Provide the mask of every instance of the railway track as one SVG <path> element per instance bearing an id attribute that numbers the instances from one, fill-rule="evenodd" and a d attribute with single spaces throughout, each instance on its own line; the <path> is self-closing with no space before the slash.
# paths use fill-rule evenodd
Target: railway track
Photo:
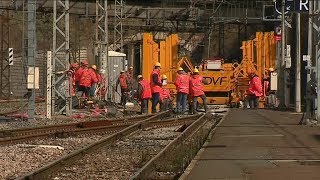
<path id="1" fill-rule="evenodd" d="M 169 150 L 191 136 L 200 129 L 212 118 L 208 114 L 204 115 L 196 115 L 179 118 L 174 118 L 166 120 L 159 121 L 159 119 L 164 119 L 171 114 L 167 112 L 163 112 L 155 115 L 131 125 L 128 125 L 121 130 L 116 132 L 111 135 L 89 145 L 88 146 L 73 152 L 55 161 L 50 163 L 35 171 L 20 177 L 17 179 L 44 179 L 55 172 L 59 171 L 65 167 L 68 167 L 80 160 L 85 156 L 89 154 L 92 154 L 104 148 L 109 147 L 114 147 L 114 144 L 118 142 L 121 139 L 130 137 L 144 129 L 148 129 L 160 128 L 184 125 L 183 131 L 180 135 L 175 137 L 173 141 L 171 140 L 164 146 L 166 146 L 165 150 L 161 150 L 163 147 L 159 150 L 162 155 L 156 155 L 156 161 L 162 158 L 167 152 Z M 146 169 L 144 165 L 141 170 L 137 170 L 137 172 L 142 172 L 138 174 L 145 174 L 145 172 L 150 172 L 152 166 L 148 165 Z M 152 161 L 146 164 L 154 164 L 154 158 L 152 158 Z M 153 147 L 157 144 L 151 146 L 149 145 L 141 150 L 142 150 L 148 147 Z M 136 176 L 139 180 L 140 175 Z M 89 159 L 97 159 L 92 157 Z M 125 159 L 122 163 L 126 163 Z M 129 174 L 134 175 L 133 172 Z M 98 127 L 102 129 L 104 127 Z M 148 137 L 153 135 L 147 135 Z M 156 140 L 160 141 L 161 139 Z M 111 157 L 118 156 L 116 155 Z M 166 147 L 169 146 L 170 148 Z"/>
<path id="2" fill-rule="evenodd" d="M 106 130 L 110 133 L 114 132 L 122 128 L 139 121 L 154 116 L 152 115 L 145 115 L 141 116 L 137 116 L 113 120 L 100 120 L 80 122 L 74 123 L 54 125 L 38 127 L 30 128 L 13 129 L 0 131 L 0 145 L 16 143 L 29 140 L 42 138 L 53 137 L 65 137 L 81 133 L 90 132 L 94 132 L 94 130 Z"/>

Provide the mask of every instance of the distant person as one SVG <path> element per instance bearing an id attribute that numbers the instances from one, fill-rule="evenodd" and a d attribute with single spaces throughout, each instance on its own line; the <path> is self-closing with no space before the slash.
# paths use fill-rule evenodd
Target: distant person
<path id="1" fill-rule="evenodd" d="M 76 73 L 79 68 L 79 67 L 78 63 L 73 63 L 70 68 L 69 71 L 71 78 L 71 86 L 72 84 L 71 92 L 71 96 L 76 96 L 77 88 L 78 88 L 76 82 Z"/>
<path id="2" fill-rule="evenodd" d="M 170 90 L 166 87 L 167 85 L 167 77 L 166 75 L 162 75 L 162 91 L 160 95 L 160 109 L 161 111 L 165 111 L 169 109 L 170 103 L 170 97 L 171 99 Z"/>
<path id="3" fill-rule="evenodd" d="M 154 67 L 152 74 L 151 72 L 150 82 L 152 94 L 152 113 L 156 113 L 156 108 L 159 102 L 160 94 L 162 90 L 162 85 L 160 72 L 161 68 L 161 64 L 158 62 L 157 62 Z"/>
<path id="4" fill-rule="evenodd" d="M 133 80 L 133 67 L 132 66 L 128 68 L 130 69 L 126 72 L 126 74 L 129 84 L 129 89 L 132 90 Z"/>
<path id="5" fill-rule="evenodd" d="M 100 74 L 97 72 L 97 68 L 96 65 L 92 65 L 90 69 L 91 74 L 97 78 L 98 82 L 94 83 L 91 84 L 90 91 L 90 97 L 94 97 L 95 95 L 95 91 L 98 83 L 100 82 L 101 78 Z"/>
<path id="6" fill-rule="evenodd" d="M 142 75 L 138 75 L 137 80 L 138 78 L 138 96 L 141 102 L 141 114 L 147 114 L 148 110 L 148 105 L 149 101 L 152 96 L 150 84 L 151 83 L 147 80 L 143 79 Z"/>
<path id="7" fill-rule="evenodd" d="M 178 70 L 178 74 L 174 83 L 176 87 L 177 93 L 177 104 L 176 102 L 177 109 L 177 113 L 180 114 L 180 113 L 184 114 L 186 111 L 187 100 L 189 92 L 189 83 L 190 79 L 188 75 L 184 72 L 184 71 L 181 67 Z M 181 108 L 182 106 L 182 110 Z"/>
<path id="8" fill-rule="evenodd" d="M 263 96 L 262 84 L 261 79 L 253 72 L 251 72 L 248 74 L 250 79 L 248 93 L 248 99 L 250 108 L 254 109 L 258 108 L 259 104 L 259 99 L 262 95 Z"/>
<path id="9" fill-rule="evenodd" d="M 121 70 L 120 75 L 116 83 L 116 92 L 118 87 L 120 84 L 121 92 L 121 100 L 120 104 L 123 106 L 125 106 L 127 98 L 128 86 L 128 81 L 126 75 L 124 71 L 122 71 Z"/>
<path id="10" fill-rule="evenodd" d="M 193 102 L 192 107 L 192 114 L 195 114 L 197 109 L 198 99 L 200 97 L 202 99 L 205 111 L 206 113 L 208 109 L 206 98 L 206 96 L 204 92 L 204 84 L 208 84 L 203 77 L 199 75 L 199 70 L 197 69 L 195 69 L 190 79 L 190 92 L 192 99 Z"/>

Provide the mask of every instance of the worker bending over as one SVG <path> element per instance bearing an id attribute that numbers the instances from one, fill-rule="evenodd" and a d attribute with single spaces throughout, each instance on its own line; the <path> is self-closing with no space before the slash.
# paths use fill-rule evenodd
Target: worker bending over
<path id="1" fill-rule="evenodd" d="M 148 80 L 143 79 L 142 75 L 138 75 L 137 80 L 138 78 L 138 96 L 141 102 L 141 114 L 146 114 L 148 111 L 148 103 L 150 98 L 152 97 L 150 83 Z"/>
<path id="2" fill-rule="evenodd" d="M 169 109 L 170 101 L 170 91 L 167 87 L 166 89 L 167 81 L 167 77 L 166 75 L 162 75 L 162 91 L 160 95 L 160 109 L 161 111 L 165 111 Z"/>
<path id="3" fill-rule="evenodd" d="M 97 83 L 98 81 L 96 74 L 93 73 L 88 67 L 88 63 L 85 61 L 83 61 L 82 65 L 82 69 L 80 73 L 78 74 L 79 82 L 79 87 L 78 91 L 81 91 L 82 93 L 82 97 L 84 93 L 86 97 L 89 97 L 90 93 L 90 89 L 92 84 Z"/>
<path id="4" fill-rule="evenodd" d="M 190 78 L 189 77 L 184 71 L 181 67 L 178 70 L 178 74 L 177 76 L 174 84 L 175 84 L 177 92 L 177 113 L 180 114 L 180 113 L 184 114 L 186 111 L 187 98 L 189 93 L 189 82 Z M 181 111 L 181 107 L 182 105 L 182 109 Z"/>
<path id="5" fill-rule="evenodd" d="M 208 84 L 207 83 L 203 77 L 199 75 L 199 70 L 197 69 L 196 68 L 191 76 L 190 81 L 190 92 L 192 99 L 193 102 L 192 107 L 192 114 L 195 114 L 197 110 L 198 99 L 199 97 L 202 99 L 205 111 L 206 113 L 208 109 L 206 98 L 206 96 L 204 92 L 204 84 Z"/>
<path id="6" fill-rule="evenodd" d="M 152 94 L 152 113 L 156 113 L 156 106 L 157 106 L 159 102 L 160 94 L 162 91 L 162 85 L 160 72 L 161 66 L 162 65 L 158 62 L 157 62 L 154 67 L 154 69 L 152 73 L 151 72 L 150 82 Z"/>
<path id="7" fill-rule="evenodd" d="M 261 80 L 254 72 L 250 72 L 249 75 L 250 80 L 249 84 L 248 95 L 249 104 L 250 108 L 254 108 L 254 109 L 258 108 L 259 104 L 259 98 L 263 95 L 262 84 Z"/>
<path id="8" fill-rule="evenodd" d="M 119 84 L 120 84 L 121 92 L 121 100 L 120 104 L 123 106 L 125 106 L 126 102 L 127 97 L 126 99 L 127 94 L 126 94 L 128 90 L 128 81 L 126 75 L 124 71 L 122 71 L 121 70 L 120 75 L 116 83 L 116 92 Z"/>

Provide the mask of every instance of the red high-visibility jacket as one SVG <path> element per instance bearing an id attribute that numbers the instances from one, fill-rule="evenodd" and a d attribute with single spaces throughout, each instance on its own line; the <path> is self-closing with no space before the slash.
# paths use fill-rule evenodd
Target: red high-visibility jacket
<path id="1" fill-rule="evenodd" d="M 175 83 L 174 83 L 176 87 L 177 91 L 177 92 L 186 93 L 184 94 L 189 94 L 189 83 L 190 79 L 188 75 L 186 74 L 179 74 L 176 79 Z"/>
<path id="2" fill-rule="evenodd" d="M 249 94 L 252 94 L 258 97 L 261 97 L 263 95 L 262 84 L 262 83 L 259 77 L 255 76 L 256 77 L 253 77 L 249 83 L 249 90 L 248 88 Z"/>
<path id="3" fill-rule="evenodd" d="M 95 73 L 89 69 L 84 69 L 82 73 L 80 78 L 79 83 L 80 86 L 91 87 L 92 83 L 97 83 L 98 81 L 98 80 Z"/>
<path id="4" fill-rule="evenodd" d="M 89 69 L 89 70 L 93 77 L 94 76 L 95 76 L 97 80 L 97 82 L 93 82 L 91 83 L 96 83 L 100 82 L 100 76 L 94 69 L 90 68 Z"/>
<path id="5" fill-rule="evenodd" d="M 200 96 L 204 94 L 204 86 L 202 82 L 203 82 L 203 78 L 199 75 L 193 75 L 190 79 L 190 90 L 191 96 L 195 97 Z"/>
<path id="6" fill-rule="evenodd" d="M 126 75 L 124 73 L 120 75 L 119 78 L 119 82 L 121 89 L 127 89 L 128 88 L 127 79 Z"/>
<path id="7" fill-rule="evenodd" d="M 140 81 L 139 84 L 141 85 L 142 89 L 141 95 L 140 99 L 147 99 L 152 97 L 151 89 L 150 84 L 151 83 L 147 80 L 144 79 Z"/>
<path id="8" fill-rule="evenodd" d="M 160 94 L 160 101 L 164 101 L 162 100 L 167 99 L 171 97 L 170 92 L 170 90 L 165 88 L 162 88 L 162 92 Z"/>
<path id="9" fill-rule="evenodd" d="M 156 69 L 155 68 L 151 74 L 150 78 L 150 82 L 151 88 L 152 93 L 161 93 L 162 89 L 159 85 L 156 85 L 153 81 L 153 75 L 156 74 L 157 74 L 158 78 L 158 83 L 162 84 L 161 83 L 160 72 L 160 70 Z"/>
<path id="10" fill-rule="evenodd" d="M 76 82 L 80 81 L 81 76 L 84 69 L 81 67 L 75 72 L 75 80 Z"/>

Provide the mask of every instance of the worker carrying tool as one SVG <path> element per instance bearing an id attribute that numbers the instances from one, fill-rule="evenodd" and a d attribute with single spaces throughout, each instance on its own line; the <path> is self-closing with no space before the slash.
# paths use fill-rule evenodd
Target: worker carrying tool
<path id="1" fill-rule="evenodd" d="M 123 106 L 125 106 L 127 100 L 128 84 L 128 80 L 124 71 L 122 71 L 121 70 L 120 75 L 116 83 L 116 92 L 119 84 L 120 85 L 121 91 L 121 100 L 120 104 Z"/>
<path id="2" fill-rule="evenodd" d="M 167 81 L 167 77 L 166 75 L 162 75 L 162 92 L 160 94 L 160 109 L 161 111 L 165 111 L 169 109 L 171 97 L 170 95 L 170 91 L 167 87 L 166 89 Z"/>
<path id="3" fill-rule="evenodd" d="M 149 81 L 144 79 L 142 76 L 143 75 L 138 75 L 137 79 L 139 84 L 138 85 L 138 96 L 141 102 L 141 114 L 147 114 L 148 110 L 148 106 L 149 100 L 152 96 L 151 90 L 150 83 Z"/>
<path id="4" fill-rule="evenodd" d="M 254 109 L 258 108 L 259 104 L 259 98 L 263 95 L 262 84 L 261 79 L 253 72 L 249 72 L 249 74 L 248 74 L 250 79 L 248 93 L 248 99 L 250 108 L 254 108 Z"/>
<path id="5" fill-rule="evenodd" d="M 203 77 L 199 75 L 199 70 L 197 69 L 195 69 L 191 76 L 190 81 L 190 94 L 192 98 L 192 114 L 195 114 L 197 110 L 198 100 L 199 96 L 202 99 L 205 111 L 206 113 L 208 109 L 206 98 L 206 96 L 204 92 L 204 84 L 208 84 Z"/>
<path id="6" fill-rule="evenodd" d="M 178 74 L 174 83 L 176 87 L 177 93 L 177 104 L 176 102 L 177 109 L 177 113 L 180 114 L 180 113 L 184 114 L 186 111 L 187 99 L 189 92 L 189 83 L 190 79 L 188 75 L 184 72 L 183 68 L 180 67 L 177 72 Z M 182 111 L 181 109 L 182 106 Z"/>
<path id="7" fill-rule="evenodd" d="M 152 94 L 152 113 L 156 113 L 156 106 L 157 106 L 159 102 L 160 94 L 162 91 L 162 85 L 160 72 L 161 66 L 162 65 L 158 62 L 157 62 L 154 67 L 154 69 L 152 73 L 151 74 L 150 79 L 150 83 Z"/>
<path id="8" fill-rule="evenodd" d="M 78 91 L 82 91 L 82 97 L 84 93 L 86 97 L 89 97 L 90 93 L 90 89 L 92 84 L 98 82 L 98 80 L 95 74 L 93 74 L 91 70 L 88 67 L 88 63 L 85 61 L 83 64 L 82 71 L 81 71 L 82 73 L 78 76 L 80 76 L 79 81 L 79 87 Z"/>
<path id="9" fill-rule="evenodd" d="M 91 70 L 92 76 L 96 76 L 97 80 L 99 80 L 95 83 L 92 83 L 90 89 L 90 97 L 94 97 L 95 95 L 95 90 L 97 86 L 98 82 L 99 83 L 101 79 L 101 77 L 98 71 L 97 72 L 97 67 L 96 65 L 92 65 L 90 69 L 89 68 L 90 72 Z"/>

